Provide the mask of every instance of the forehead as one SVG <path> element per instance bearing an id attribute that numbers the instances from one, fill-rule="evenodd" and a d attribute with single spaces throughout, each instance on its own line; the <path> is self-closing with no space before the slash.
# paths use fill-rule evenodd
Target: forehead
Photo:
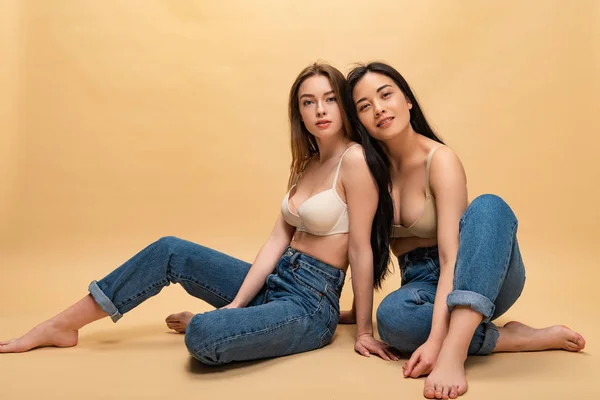
<path id="1" fill-rule="evenodd" d="M 393 87 L 397 87 L 394 81 L 389 77 L 379 73 L 369 72 L 364 75 L 356 85 L 353 91 L 353 98 L 355 101 L 363 97 L 368 97 L 376 94 L 377 90 L 381 87 L 385 85 L 390 85 Z"/>
<path id="2" fill-rule="evenodd" d="M 298 95 L 301 96 L 304 94 L 311 94 L 316 96 L 333 90 L 331 84 L 329 80 L 326 76 L 320 75 L 316 75 L 308 78 L 304 80 L 300 86 L 298 91 Z"/>

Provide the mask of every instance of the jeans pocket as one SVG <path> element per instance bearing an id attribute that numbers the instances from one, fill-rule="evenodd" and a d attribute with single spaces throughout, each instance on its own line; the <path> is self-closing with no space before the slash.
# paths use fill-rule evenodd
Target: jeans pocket
<path id="1" fill-rule="evenodd" d="M 311 271 L 311 269 L 303 266 L 301 261 L 297 261 L 291 268 L 291 273 L 295 281 L 302 286 L 308 289 L 318 296 L 322 297 L 328 286 L 324 278 L 315 273 Z"/>

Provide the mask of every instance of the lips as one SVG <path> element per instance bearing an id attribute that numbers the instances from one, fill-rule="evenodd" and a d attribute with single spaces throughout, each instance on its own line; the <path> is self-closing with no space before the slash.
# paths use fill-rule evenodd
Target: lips
<path id="1" fill-rule="evenodd" d="M 394 118 L 395 117 L 386 117 L 386 118 L 380 121 L 377 125 L 378 128 L 388 126 Z"/>
<path id="2" fill-rule="evenodd" d="M 318 120 L 316 124 L 317 127 L 321 129 L 325 129 L 329 127 L 331 125 L 331 121 L 327 120 Z"/>

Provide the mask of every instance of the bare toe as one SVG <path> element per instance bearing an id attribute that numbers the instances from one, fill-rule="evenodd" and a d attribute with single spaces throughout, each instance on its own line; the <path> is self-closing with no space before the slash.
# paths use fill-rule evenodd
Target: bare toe
<path id="1" fill-rule="evenodd" d="M 0 345 L 0 353 L 13 353 L 22 352 L 27 350 L 22 338 L 18 338 L 20 339 L 13 339 Z"/>
<path id="2" fill-rule="evenodd" d="M 438 399 L 442 399 L 442 386 L 440 385 L 436 385 L 435 392 L 435 398 Z"/>
<path id="3" fill-rule="evenodd" d="M 430 382 L 426 380 L 424 391 L 424 396 L 429 399 L 434 399 L 435 397 L 435 391 L 433 386 Z"/>
<path id="4" fill-rule="evenodd" d="M 449 398 L 450 386 L 445 386 L 442 391 L 442 397 L 443 399 L 447 399 Z"/>
<path id="5" fill-rule="evenodd" d="M 190 320 L 194 315 L 190 312 L 185 311 L 178 313 L 169 315 L 166 319 L 167 326 L 171 329 L 179 333 L 185 333 L 186 327 Z"/>
<path id="6" fill-rule="evenodd" d="M 456 399 L 458 396 L 458 390 L 456 386 L 452 386 L 452 387 L 449 394 L 449 398 L 454 399 Z"/>

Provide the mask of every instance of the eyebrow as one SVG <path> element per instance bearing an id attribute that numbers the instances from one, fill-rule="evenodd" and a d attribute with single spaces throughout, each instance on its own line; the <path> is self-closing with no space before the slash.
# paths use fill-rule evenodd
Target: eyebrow
<path id="1" fill-rule="evenodd" d="M 385 84 L 378 88 L 376 91 L 378 93 L 382 90 L 388 87 L 393 87 L 389 84 Z M 355 102 L 356 105 L 361 102 L 367 100 L 367 99 L 368 98 L 364 97 Z"/>
<path id="2" fill-rule="evenodd" d="M 304 97 L 316 97 L 312 94 L 302 94 L 300 97 L 300 99 Z M 334 90 L 330 90 L 332 91 L 329 91 L 323 94 L 326 96 L 334 93 Z"/>

